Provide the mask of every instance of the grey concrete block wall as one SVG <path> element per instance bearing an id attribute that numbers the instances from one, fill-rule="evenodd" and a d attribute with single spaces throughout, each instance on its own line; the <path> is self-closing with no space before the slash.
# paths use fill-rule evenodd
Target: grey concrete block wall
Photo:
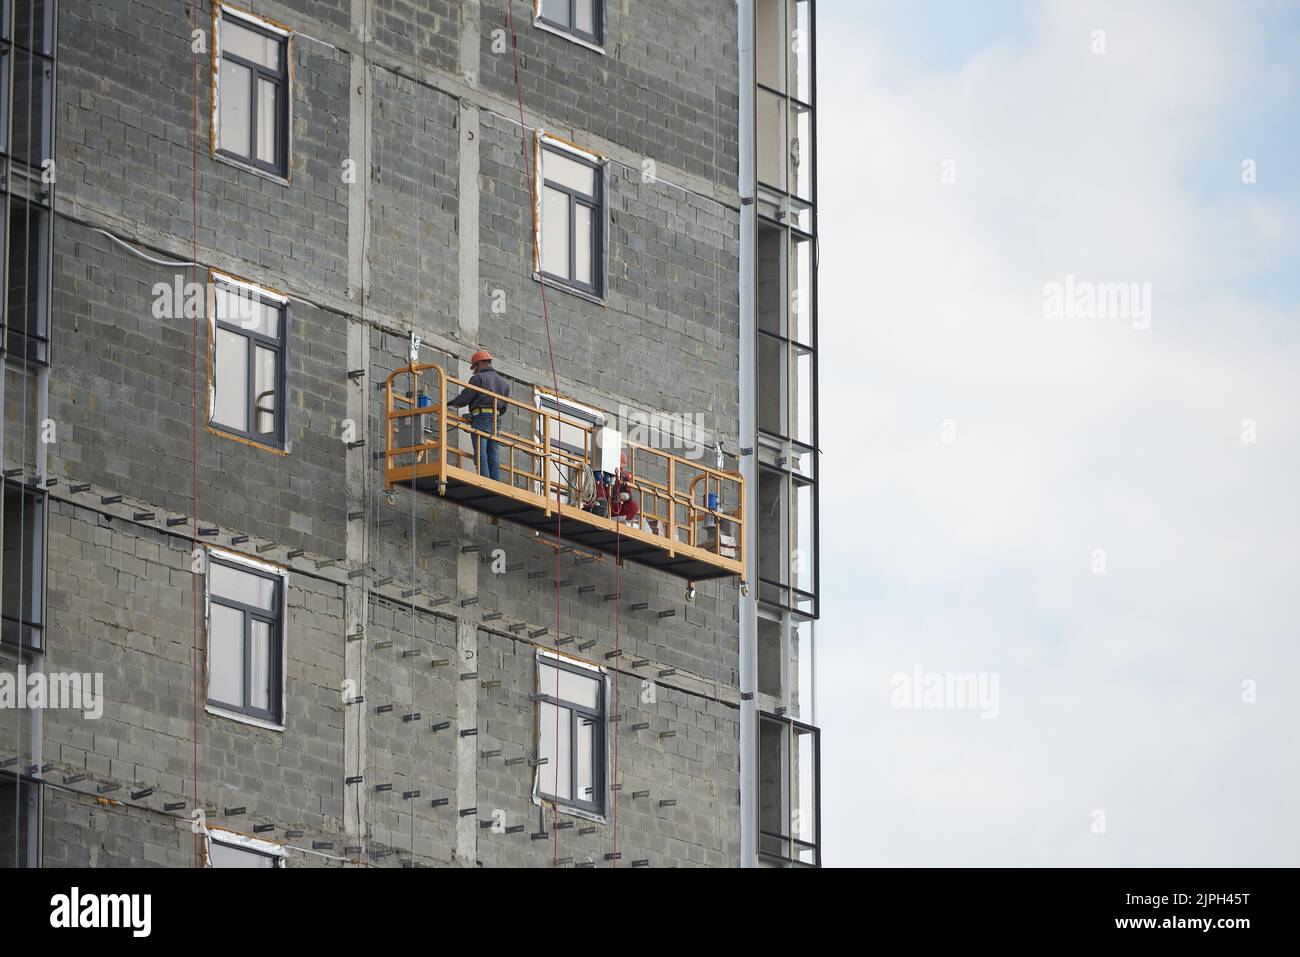
<path id="1" fill-rule="evenodd" d="M 339 833 L 344 795 L 343 766 L 342 650 L 334 634 L 343 609 L 340 586 L 307 574 L 290 574 L 287 585 L 284 731 L 267 730 L 195 709 L 193 545 L 187 538 L 55 499 L 50 504 L 46 672 L 103 673 L 103 715 L 96 720 L 72 709 L 44 711 L 44 759 L 53 765 L 53 781 L 75 773 L 120 787 L 108 797 L 128 802 L 131 789 L 154 788 L 153 802 L 191 801 L 196 790 L 209 824 L 247 831 L 264 820 L 319 836 Z M 128 843 L 115 850 L 116 827 L 147 812 L 113 814 L 101 807 L 102 822 L 94 829 L 85 816 L 86 798 L 48 787 L 46 807 L 75 806 L 46 820 L 46 846 L 98 847 L 112 864 L 126 853 L 131 864 L 184 866 L 190 862 L 192 842 L 160 843 L 169 853 Z M 204 655 L 206 629 L 200 614 L 198 641 Z M 193 758 L 196 729 L 200 764 L 196 781 Z M 197 598 L 202 603 L 205 583 L 197 577 Z M 231 817 L 226 810 L 244 806 L 247 813 Z M 170 825 L 191 834 L 183 819 Z"/>
<path id="2" fill-rule="evenodd" d="M 197 519 L 289 563 L 286 731 L 267 731 L 199 710 L 197 782 L 211 824 L 247 831 L 259 820 L 304 832 L 296 844 L 364 845 L 366 865 L 548 865 L 556 845 L 528 838 L 539 826 L 530 769 L 504 760 L 535 752 L 534 654 L 555 637 L 554 547 L 529 532 L 405 489 L 382 495 L 382 379 L 406 362 L 410 331 L 426 338 L 422 356 L 451 370 L 478 344 L 492 348 L 523 402 L 552 380 L 533 262 L 531 213 L 508 57 L 490 48 L 505 11 L 501 1 L 373 0 L 363 42 L 347 0 L 258 0 L 242 5 L 294 29 L 293 148 L 288 185 L 215 160 L 209 153 L 207 59 L 195 91 L 185 8 L 158 0 L 110 0 L 91 6 L 64 2 L 60 20 L 58 191 L 49 403 L 59 430 L 49 468 L 62 481 L 50 506 L 48 668 L 104 670 L 109 701 L 99 723 L 59 713 L 47 718 L 43 756 L 63 771 L 156 790 L 151 802 L 192 800 L 195 781 L 191 525 L 166 530 L 166 515 L 191 516 L 190 457 L 197 456 Z M 575 140 L 611 143 L 608 289 L 603 306 L 548 288 L 557 373 L 564 393 L 599 408 L 698 413 L 734 452 L 737 427 L 739 210 L 735 207 L 736 127 L 734 4 L 609 1 L 607 57 L 531 26 L 530 4 L 516 3 L 526 107 Z M 738 850 L 737 585 L 705 582 L 689 606 L 682 580 L 608 559 L 582 564 L 561 553 L 560 633 L 596 643 L 581 655 L 615 669 L 621 713 L 617 842 L 624 859 L 679 866 L 734 864 Z M 287 455 L 277 456 L 204 430 L 206 323 L 200 320 L 197 355 L 190 320 L 154 319 L 152 286 L 192 272 L 145 262 L 91 227 L 103 227 L 153 257 L 198 262 L 291 293 Z M 89 796 L 45 789 L 47 863 L 187 867 L 194 851 L 190 830 L 143 812 L 110 812 Z M 348 639 L 343 597 L 348 586 L 373 588 L 364 605 L 365 706 L 342 703 Z M 613 815 L 590 835 L 559 831 L 560 856 L 603 861 L 614 840 Z M 340 171 L 364 134 L 351 126 L 355 76 L 363 76 L 370 162 L 350 187 Z M 458 830 L 458 807 L 501 808 L 523 834 Z M 476 693 L 465 711 L 456 622 L 477 632 Z M 365 389 L 367 446 L 348 451 L 339 434 L 357 390 Z M 460 273 L 465 204 L 478 212 L 477 278 Z M 364 785 L 346 785 L 347 749 L 364 721 Z M 6 388 L 6 465 L 24 458 L 11 447 L 22 391 Z M 478 153 L 477 196 L 459 196 L 461 149 Z M 344 478 L 350 455 L 366 458 L 364 500 L 350 499 Z M 457 749 L 466 722 L 480 729 L 472 770 Z M 483 558 L 496 548 L 525 568 L 498 576 Z M 472 147 L 461 141 L 460 119 L 471 105 L 479 121 Z M 361 566 L 315 567 L 346 555 L 361 537 Z M 197 246 L 192 248 L 190 190 L 198 170 Z M 92 484 L 82 503 L 65 502 L 69 481 Z M 359 327 L 367 330 L 367 358 L 348 358 Z M 360 834 L 345 829 L 348 801 L 362 809 Z M 198 94 L 197 157 L 191 150 L 191 96 Z M 643 180 L 639 157 L 656 159 L 661 180 Z M 195 362 L 200 368 L 198 431 L 192 432 Z M 645 701 L 642 680 L 672 670 Z M 332 863 L 291 852 L 290 867 Z M 87 507 L 113 493 L 128 497 L 121 506 Z M 131 521 L 136 507 L 159 511 L 154 521 Z M 479 329 L 464 331 L 465 296 Z M 401 591 L 418 586 L 415 617 Z M 346 376 L 359 363 L 367 372 L 360 385 Z"/>
<path id="3" fill-rule="evenodd" d="M 532 28 L 532 3 L 513 2 L 521 70 L 520 83 L 528 108 L 559 120 L 567 131 L 584 130 L 654 160 L 733 187 L 737 168 L 738 78 L 735 4 L 729 0 L 659 0 L 652 2 L 609 0 L 605 4 L 605 56 L 552 32 Z M 504 51 L 497 31 L 507 30 L 507 0 L 483 0 L 481 7 L 481 76 L 484 87 L 514 100 L 515 76 L 507 37 Z"/>

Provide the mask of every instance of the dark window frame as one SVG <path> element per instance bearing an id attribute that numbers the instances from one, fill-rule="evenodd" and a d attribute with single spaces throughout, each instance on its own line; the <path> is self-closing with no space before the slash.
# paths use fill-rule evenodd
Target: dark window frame
<path id="1" fill-rule="evenodd" d="M 48 567 L 48 495 L 41 489 L 7 480 L 2 484 L 5 499 L 11 494 L 20 495 L 24 501 L 35 500 L 35 513 L 39 518 L 39 524 L 33 525 L 37 538 L 33 541 L 33 552 L 40 552 L 31 556 L 32 571 L 28 573 L 26 592 L 31 604 L 26 607 L 40 611 L 38 616 L 24 616 L 20 607 L 18 616 L 12 615 L 9 608 L 0 603 L 0 645 L 23 653 L 42 654 L 45 649 L 44 640 L 46 620 L 46 594 Z M 3 509 L 0 509 L 0 531 L 4 531 Z M 40 576 L 39 584 L 34 580 L 37 568 Z M 4 569 L 0 566 L 0 582 L 4 576 Z"/>
<path id="2" fill-rule="evenodd" d="M 280 178 L 287 178 L 289 169 L 291 73 L 290 69 L 291 35 L 282 34 L 246 17 L 234 14 L 229 7 L 219 6 L 220 14 L 216 42 L 219 50 L 217 75 L 218 97 L 222 96 L 220 85 L 222 73 L 220 61 L 230 61 L 251 71 L 249 114 L 249 155 L 243 155 L 227 147 L 222 136 L 220 110 L 216 112 L 215 121 L 220 145 L 215 152 L 237 163 Z M 279 50 L 280 67 L 274 69 L 230 52 L 220 46 L 220 27 L 228 15 L 239 26 L 276 42 Z M 258 106 L 259 80 L 266 80 L 276 85 L 279 91 L 275 134 L 278 162 L 272 163 L 257 158 Z"/>
<path id="3" fill-rule="evenodd" d="M 210 316 L 210 338 L 209 347 L 212 397 L 208 414 L 208 426 L 223 434 L 235 436 L 275 450 L 285 450 L 287 430 L 287 368 L 289 333 L 291 317 L 290 304 L 249 283 L 244 289 L 218 274 L 213 274 L 209 280 L 212 285 L 231 290 L 240 295 L 253 294 L 264 308 L 272 308 L 280 312 L 279 338 L 246 328 L 215 315 Z M 245 363 L 247 397 L 245 428 L 241 429 L 215 420 L 215 394 L 220 371 L 217 366 L 217 330 L 224 330 L 246 339 Z M 277 359 L 275 394 L 279 399 L 272 414 L 275 418 L 273 434 L 254 432 L 258 415 L 255 372 L 256 350 L 259 346 L 275 352 Z"/>
<path id="4" fill-rule="evenodd" d="M 279 725 L 284 721 L 284 594 L 286 583 L 283 575 L 261 569 L 210 553 L 207 557 L 208 569 L 208 585 L 207 644 L 205 660 L 205 701 L 210 707 Z M 219 605 L 242 613 L 243 672 L 243 696 L 246 703 L 242 706 L 214 699 L 211 692 L 212 605 Z M 271 581 L 275 587 L 271 611 L 218 595 L 212 587 L 210 571 L 214 564 Z M 271 638 L 269 683 L 272 690 L 272 709 L 265 710 L 249 706 L 251 683 L 252 621 L 260 621 L 270 625 Z"/>
<path id="5" fill-rule="evenodd" d="M 14 861 L 0 860 L 0 870 L 14 866 L 30 869 L 41 867 L 43 847 L 43 782 L 34 776 L 9 770 L 0 769 L 0 791 L 7 793 L 17 792 L 19 802 L 34 796 L 35 807 L 27 812 L 25 819 L 26 828 L 21 836 L 15 819 L 15 857 Z"/>
<path id="6" fill-rule="evenodd" d="M 760 820 L 756 828 L 758 835 L 758 857 L 770 862 L 798 868 L 818 868 L 822 867 L 821 804 L 821 766 L 820 728 L 785 716 L 759 710 L 758 717 L 760 726 L 765 723 L 781 726 L 784 739 L 785 774 L 788 786 L 780 809 L 788 830 L 788 814 L 795 777 L 793 773 L 796 734 L 800 732 L 812 734 L 813 740 L 813 758 L 815 765 L 813 778 L 814 840 L 810 842 L 797 838 L 793 834 L 764 831 L 761 826 L 762 815 L 761 786 L 757 812 Z M 786 843 L 787 854 L 778 854 L 764 848 L 764 838 Z M 811 851 L 815 858 L 813 863 L 798 859 L 798 851 Z M 757 772 L 761 783 L 763 770 L 760 766 Z M 761 734 L 760 730 L 759 757 L 761 761 Z"/>
<path id="7" fill-rule="evenodd" d="M 576 28 L 576 15 L 577 5 L 585 0 L 563 0 L 568 6 L 568 24 L 547 17 L 543 12 L 546 4 L 544 0 L 537 7 L 536 22 L 543 24 L 555 31 L 595 47 L 602 47 L 604 42 L 605 18 L 604 0 L 591 0 L 593 32 L 588 33 Z"/>
<path id="8" fill-rule="evenodd" d="M 3 240 L 0 263 L 4 278 L 0 294 L 0 354 L 16 355 L 22 361 L 42 366 L 49 363 L 50 307 L 52 294 L 54 182 L 45 182 L 45 161 L 53 161 L 57 116 L 56 24 L 58 11 L 57 0 L 44 0 L 41 6 L 43 20 L 24 29 L 15 20 L 12 0 L 0 0 L 0 64 L 0 189 L 4 220 L 0 227 Z M 19 326 L 11 322 L 9 298 L 11 234 L 11 204 L 25 201 L 30 208 L 26 220 L 28 249 L 36 251 L 29 259 L 29 269 L 35 267 L 37 301 L 27 303 L 28 314 Z M 19 61 L 29 57 L 31 81 L 25 102 L 15 100 Z M 23 116 L 24 130 L 30 128 L 35 136 L 26 138 L 21 155 L 15 151 L 16 116 Z M 44 106 L 36 116 L 31 109 L 36 102 Z M 38 156 L 32 156 L 33 145 L 37 145 Z M 34 307 L 36 323 L 29 322 Z M 41 90 L 39 98 L 32 95 L 35 89 Z M 31 223 L 42 215 L 44 222 Z"/>
<path id="9" fill-rule="evenodd" d="M 537 267 L 538 274 L 556 285 L 597 298 L 603 297 L 607 283 L 605 238 L 607 233 L 608 208 L 606 174 L 606 164 L 602 161 L 563 147 L 550 141 L 544 136 L 539 137 L 538 170 L 538 212 Z M 546 271 L 543 264 L 543 237 L 545 229 L 543 196 L 546 189 L 553 189 L 568 196 L 568 277 Z M 592 169 L 594 194 L 590 195 L 545 178 L 545 156 L 547 152 L 572 160 Z M 585 283 L 571 277 L 576 273 L 577 252 L 576 229 L 576 208 L 580 205 L 592 210 L 591 262 L 592 266 L 592 283 Z"/>
<path id="10" fill-rule="evenodd" d="M 272 869 L 285 869 L 285 855 L 281 853 L 277 854 L 246 846 L 229 837 L 217 836 L 228 832 L 208 830 L 209 845 L 205 854 L 205 867 L 209 869 L 219 869 L 212 862 L 211 844 L 220 844 L 224 849 L 233 851 L 271 860 L 273 864 Z"/>
<path id="11" fill-rule="evenodd" d="M 546 765 L 538 766 L 536 794 L 539 798 L 561 807 L 568 807 L 602 817 L 605 813 L 607 786 L 606 750 L 607 730 L 606 702 L 609 677 L 605 673 L 555 657 L 538 654 L 535 658 L 538 688 L 538 756 L 541 756 L 541 731 L 540 704 L 551 704 L 569 711 L 570 798 L 550 794 L 544 784 L 547 779 Z M 596 682 L 598 687 L 597 707 L 593 709 L 558 697 L 541 686 L 540 665 L 550 666 Z M 592 748 L 592 799 L 588 802 L 576 796 L 578 775 L 577 740 L 578 721 L 584 718 L 594 721 Z M 558 753 L 560 730 L 557 726 L 556 752 Z M 556 775 L 550 774 L 550 780 L 554 780 Z"/>

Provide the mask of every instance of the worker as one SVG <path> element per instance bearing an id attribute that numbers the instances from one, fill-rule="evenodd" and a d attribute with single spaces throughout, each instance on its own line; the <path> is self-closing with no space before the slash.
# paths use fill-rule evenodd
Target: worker
<path id="1" fill-rule="evenodd" d="M 499 443 L 489 436 L 498 435 L 497 420 L 509 405 L 501 399 L 494 399 L 488 392 L 508 399 L 510 383 L 492 367 L 493 356 L 486 350 L 479 350 L 470 357 L 472 373 L 468 387 L 447 403 L 453 407 L 469 406 L 470 424 L 475 431 L 473 436 L 477 468 L 480 475 L 499 481 Z M 486 391 L 478 391 L 472 386 Z"/>
<path id="2" fill-rule="evenodd" d="M 627 453 L 623 451 L 620 455 L 620 467 L 617 473 L 612 474 L 603 472 L 599 473 L 598 482 L 598 494 L 607 501 L 608 514 L 616 520 L 630 523 L 634 522 L 639 511 L 638 503 L 634 499 L 627 471 Z"/>

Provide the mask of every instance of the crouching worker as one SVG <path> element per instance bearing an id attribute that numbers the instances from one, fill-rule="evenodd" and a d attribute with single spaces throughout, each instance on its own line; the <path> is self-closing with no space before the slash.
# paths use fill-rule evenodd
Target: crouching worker
<path id="1" fill-rule="evenodd" d="M 497 420 L 507 407 L 507 403 L 472 388 L 467 388 L 447 403 L 452 407 L 468 406 L 470 422 L 474 430 L 474 452 L 479 474 L 499 482 L 499 443 L 492 437 L 498 434 Z M 487 350 L 474 352 L 470 360 L 473 373 L 468 384 L 505 398 L 509 398 L 509 382 L 492 367 L 493 358 Z"/>
<path id="2" fill-rule="evenodd" d="M 606 500 L 609 515 L 619 521 L 634 522 L 639 511 L 639 507 L 633 496 L 627 472 L 627 455 L 624 451 L 620 456 L 620 469 L 614 474 L 604 472 L 598 473 L 598 496 Z"/>

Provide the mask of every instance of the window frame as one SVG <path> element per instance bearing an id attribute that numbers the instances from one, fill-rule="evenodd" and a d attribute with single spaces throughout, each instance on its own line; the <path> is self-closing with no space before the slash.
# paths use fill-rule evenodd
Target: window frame
<path id="1" fill-rule="evenodd" d="M 755 746 L 758 750 L 758 775 L 759 799 L 756 803 L 758 848 L 758 857 L 768 862 L 796 868 L 822 868 L 821 805 L 821 766 L 820 729 L 815 726 L 789 717 L 760 710 L 758 714 L 759 736 Z M 762 728 L 764 724 L 781 727 L 783 767 L 781 779 L 784 785 L 780 810 L 785 829 L 782 833 L 763 831 L 762 824 L 764 810 L 763 801 Z M 796 739 L 799 734 L 812 735 L 812 758 L 815 766 L 812 775 L 814 840 L 809 842 L 795 836 L 787 815 L 794 808 Z M 784 855 L 764 848 L 764 838 L 784 843 L 787 849 Z M 800 860 L 798 852 L 810 852 L 814 858 L 812 862 Z"/>
<path id="2" fill-rule="evenodd" d="M 0 49 L 4 55 L 0 83 L 0 195 L 5 220 L 0 226 L 3 284 L 0 290 L 0 355 L 15 355 L 25 362 L 42 367 L 49 364 L 50 314 L 52 297 L 54 181 L 45 182 L 45 162 L 53 162 L 57 123 L 57 0 L 43 0 L 44 19 L 37 26 L 34 46 L 28 47 L 28 34 L 16 30 L 12 0 L 0 0 Z M 14 339 L 23 346 L 22 352 L 10 349 L 9 252 L 12 246 L 10 207 L 15 200 L 25 202 L 44 216 L 44 224 L 29 232 L 28 243 L 36 249 L 35 264 L 40 273 L 37 278 L 36 329 L 28 327 L 27 318 Z M 25 107 L 28 115 L 33 101 L 31 91 L 39 86 L 44 108 L 34 120 L 42 150 L 35 167 L 29 164 L 31 141 L 21 159 L 14 153 L 15 117 L 15 82 L 20 54 L 31 58 L 33 81 Z"/>
<path id="3" fill-rule="evenodd" d="M 609 222 L 609 163 L 602 157 L 538 129 L 535 142 L 534 263 L 534 278 L 601 303 L 608 285 L 607 275 Z M 592 283 L 586 283 L 547 271 L 543 268 L 543 198 L 548 187 L 568 196 L 568 270 L 571 275 L 576 272 L 575 210 L 579 204 L 592 210 L 592 234 L 591 243 Z M 544 155 L 547 151 L 589 167 L 593 172 L 594 195 L 585 194 L 564 185 L 546 180 L 544 176 Z"/>
<path id="4" fill-rule="evenodd" d="M 543 414 L 549 412 L 565 420 L 573 420 L 573 427 L 590 426 L 593 434 L 606 425 L 607 417 L 605 412 L 542 389 L 534 387 L 534 404 L 539 413 L 534 418 L 534 439 L 539 446 L 545 442 L 542 426 Z M 590 458 L 591 450 L 578 447 L 563 441 L 557 436 L 551 436 L 551 446 L 577 457 Z M 554 480 L 569 483 L 568 471 L 571 467 L 552 462 L 552 467 L 557 470 Z M 544 483 L 533 483 L 537 492 L 548 497 Z"/>
<path id="5" fill-rule="evenodd" d="M 209 287 L 214 293 L 209 296 L 208 387 L 207 428 L 214 433 L 239 439 L 257 447 L 284 454 L 288 451 L 287 432 L 288 368 L 291 310 L 289 297 L 282 293 L 215 270 L 209 270 Z M 243 337 L 246 341 L 245 369 L 246 373 L 246 426 L 256 426 L 255 360 L 257 346 L 273 350 L 277 355 L 276 394 L 279 398 L 274 412 L 275 428 L 274 434 L 258 433 L 249 428 L 241 429 L 214 420 L 218 372 L 216 361 L 217 330 L 223 330 Z M 280 311 L 280 334 L 278 339 L 220 318 L 216 315 L 216 288 L 222 286 L 256 296 L 264 307 L 274 307 Z"/>
<path id="6" fill-rule="evenodd" d="M 564 811 L 603 821 L 608 805 L 608 754 L 609 676 L 605 669 L 539 648 L 534 658 L 536 706 L 534 710 L 538 759 L 543 756 L 541 709 L 544 704 L 549 704 L 569 711 L 570 798 L 551 794 L 544 785 L 548 765 L 538 765 L 534 775 L 533 797 L 536 804 L 548 803 Z M 568 672 L 598 683 L 597 705 L 595 709 L 559 697 L 541 686 L 541 665 Z M 592 749 L 592 799 L 588 802 L 576 796 L 578 775 L 577 748 L 577 721 L 589 717 L 594 723 Z M 556 752 L 559 745 L 557 728 Z"/>
<path id="7" fill-rule="evenodd" d="M 23 858 L 20 866 L 24 869 L 34 869 L 42 867 L 43 845 L 43 817 L 44 787 L 40 778 L 12 770 L 0 769 L 0 791 L 17 791 L 19 802 L 33 796 L 36 804 L 25 816 L 26 827 L 21 835 L 15 826 L 15 846 L 23 845 Z M 0 861 L 0 870 L 11 866 L 10 861 Z"/>
<path id="8" fill-rule="evenodd" d="M 36 513 L 39 517 L 39 539 L 32 548 L 40 554 L 33 554 L 31 561 L 33 572 L 28 579 L 31 592 L 28 597 L 33 608 L 39 605 L 39 623 L 35 623 L 21 616 L 11 616 L 0 600 L 0 646 L 25 654 L 43 654 L 45 650 L 44 640 L 46 624 L 48 568 L 48 523 L 49 496 L 43 489 L 5 479 L 3 483 L 3 492 L 6 499 L 12 493 L 36 500 Z M 4 503 L 0 503 L 0 550 L 3 545 L 4 519 Z M 10 630 L 18 632 L 18 639 L 14 641 L 9 638 Z M 0 589 L 3 585 L 4 569 L 0 563 Z M 35 580 L 35 569 L 39 569 L 40 579 L 38 586 Z M 37 641 L 34 645 L 29 637 L 34 631 Z"/>
<path id="9" fill-rule="evenodd" d="M 565 24 L 548 17 L 543 12 L 546 0 L 536 0 L 534 16 L 534 25 L 542 29 L 570 39 L 599 53 L 604 54 L 605 18 L 605 0 L 590 0 L 592 7 L 592 19 L 594 31 L 589 34 L 576 28 L 576 7 L 584 0 L 564 0 L 568 6 L 569 23 Z"/>
<path id="10" fill-rule="evenodd" d="M 292 144 L 293 39 L 295 34 L 286 26 L 229 5 L 214 4 L 212 16 L 212 67 L 213 89 L 211 125 L 211 144 L 213 157 L 287 183 L 291 172 L 290 155 Z M 227 59 L 251 72 L 249 115 L 250 133 L 250 155 L 243 155 L 223 145 L 221 121 L 221 65 Z M 230 15 L 240 26 L 278 42 L 282 58 L 281 69 L 276 70 L 221 49 L 221 29 L 223 17 Z M 281 92 L 275 135 L 278 162 L 272 163 L 257 158 L 258 82 L 261 78 L 277 84 Z"/>
<path id="11" fill-rule="evenodd" d="M 205 573 L 205 623 L 204 696 L 205 708 L 208 712 L 280 732 L 285 729 L 285 698 L 287 663 L 286 623 L 287 619 L 287 569 L 255 561 L 243 555 L 222 550 L 210 549 L 206 552 Z M 244 671 L 243 678 L 244 707 L 213 699 L 211 693 L 212 653 L 212 608 L 214 604 L 241 612 Z M 247 706 L 250 687 L 250 664 L 251 624 L 253 620 L 270 622 L 272 647 L 270 654 L 270 666 L 274 672 L 269 683 L 274 692 L 273 708 L 269 711 Z M 211 569 L 214 564 L 273 581 L 276 587 L 273 612 L 215 594 L 212 586 Z"/>
<path id="12" fill-rule="evenodd" d="M 204 867 L 208 869 L 217 869 L 213 863 L 212 844 L 219 844 L 224 848 L 237 851 L 241 853 L 273 860 L 272 869 L 284 869 L 286 850 L 284 845 L 274 843 L 222 828 L 207 828 L 204 849 Z"/>

